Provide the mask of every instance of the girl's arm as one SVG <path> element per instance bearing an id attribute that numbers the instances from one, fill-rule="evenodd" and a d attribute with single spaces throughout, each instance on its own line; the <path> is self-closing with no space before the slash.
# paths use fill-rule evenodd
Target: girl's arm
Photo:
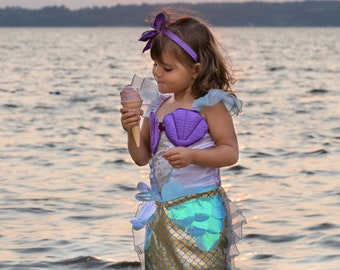
<path id="1" fill-rule="evenodd" d="M 151 157 L 150 143 L 149 138 L 150 138 L 149 131 L 149 122 L 147 118 L 144 118 L 140 131 L 140 147 L 137 147 L 132 132 L 132 127 L 136 125 L 140 125 L 140 117 L 143 112 L 138 110 L 132 110 L 121 108 L 121 114 L 122 112 L 121 121 L 123 129 L 127 131 L 128 139 L 128 148 L 130 155 L 134 161 L 137 165 L 142 166 L 147 165 Z"/>
<path id="2" fill-rule="evenodd" d="M 231 115 L 223 103 L 221 102 L 213 106 L 208 106 L 204 108 L 203 113 L 204 117 L 205 117 L 209 127 L 209 131 L 216 145 L 215 147 L 208 149 L 193 149 L 181 147 L 177 147 L 170 149 L 163 155 L 174 168 L 180 168 L 192 164 L 201 166 L 220 167 L 230 166 L 237 162 L 239 154 L 238 142 Z"/>

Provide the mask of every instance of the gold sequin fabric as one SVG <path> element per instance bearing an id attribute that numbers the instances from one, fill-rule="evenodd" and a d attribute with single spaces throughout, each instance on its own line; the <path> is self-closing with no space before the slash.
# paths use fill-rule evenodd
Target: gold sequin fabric
<path id="1" fill-rule="evenodd" d="M 157 209 L 155 215 L 155 219 L 147 226 L 151 226 L 152 230 L 150 241 L 150 244 L 145 251 L 145 269 L 150 270 L 195 270 L 205 270 L 203 269 L 215 270 L 228 269 L 227 264 L 227 230 L 225 225 L 220 235 L 220 240 L 216 246 L 212 250 L 206 251 L 201 250 L 196 243 L 195 239 L 183 229 L 172 222 L 168 215 L 168 208 L 187 201 L 204 197 L 214 196 L 217 194 L 225 192 L 221 189 L 216 189 L 211 191 L 200 194 L 193 195 L 173 201 L 162 203 L 157 203 Z"/>

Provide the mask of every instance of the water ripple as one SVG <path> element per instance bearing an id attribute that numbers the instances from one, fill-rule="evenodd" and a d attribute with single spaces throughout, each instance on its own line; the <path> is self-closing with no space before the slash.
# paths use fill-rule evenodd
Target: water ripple
<path id="1" fill-rule="evenodd" d="M 247 236 L 246 234 L 246 239 L 257 239 L 272 243 L 277 243 L 292 242 L 296 241 L 304 237 L 305 236 L 299 235 L 279 235 L 275 236 L 262 234 L 248 234 Z"/>
<path id="2" fill-rule="evenodd" d="M 0 270 L 35 269 L 138 269 L 137 256 L 134 251 L 129 219 L 134 216 L 138 202 L 135 201 L 136 183 L 148 180 L 149 166 L 136 167 L 129 155 L 126 143 L 126 133 L 120 128 L 120 88 L 131 80 L 133 73 L 150 78 L 152 62 L 147 55 L 140 53 L 141 45 L 135 41 L 144 29 L 138 28 L 47 28 L 0 28 L 1 81 L 0 90 L 0 114 L 2 118 L 0 152 L 1 169 L 0 184 L 1 255 Z M 228 48 L 239 79 L 235 87 L 244 104 L 242 115 L 233 118 L 238 135 L 240 150 L 239 164 L 222 170 L 223 185 L 227 186 L 230 197 L 238 203 L 248 220 L 244 238 L 239 248 L 244 257 L 236 265 L 242 269 L 336 269 L 340 263 L 339 248 L 339 201 L 340 127 L 337 112 L 340 106 L 338 83 L 339 66 L 337 58 L 340 33 L 338 28 L 216 28 L 221 44 Z"/>

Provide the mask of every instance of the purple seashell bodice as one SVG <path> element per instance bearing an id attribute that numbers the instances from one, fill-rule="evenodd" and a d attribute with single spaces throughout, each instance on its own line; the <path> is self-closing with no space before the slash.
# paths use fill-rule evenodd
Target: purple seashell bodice
<path id="1" fill-rule="evenodd" d="M 165 116 L 162 123 L 158 121 L 158 120 L 154 112 L 151 113 L 149 118 L 150 128 L 150 139 L 152 152 L 155 153 L 157 149 L 161 135 L 161 132 L 165 132 L 169 140 L 176 146 L 182 146 L 186 147 L 200 140 L 204 137 L 208 130 L 208 126 L 206 121 L 201 115 L 198 111 L 179 108 Z"/>

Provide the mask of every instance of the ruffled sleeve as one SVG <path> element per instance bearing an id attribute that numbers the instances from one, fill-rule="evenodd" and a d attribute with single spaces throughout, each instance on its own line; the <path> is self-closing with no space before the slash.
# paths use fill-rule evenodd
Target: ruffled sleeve
<path id="1" fill-rule="evenodd" d="M 160 105 L 159 102 L 162 102 L 163 99 L 162 99 L 161 95 L 158 91 L 158 87 L 155 81 L 148 79 L 139 77 L 138 75 L 134 74 L 132 79 L 131 82 L 131 86 L 137 89 L 143 101 L 142 109 L 143 109 L 145 113 L 145 117 L 147 117 L 148 118 L 151 112 L 154 108 L 154 106 Z"/>
<path id="2" fill-rule="evenodd" d="M 229 111 L 231 115 L 238 115 L 240 112 L 241 114 L 243 102 L 240 100 L 235 96 L 225 91 L 223 91 L 219 89 L 212 89 L 204 96 L 194 101 L 193 105 L 193 109 L 198 111 L 202 111 L 203 107 L 208 106 L 212 106 L 216 104 L 221 101 L 223 102 Z"/>

